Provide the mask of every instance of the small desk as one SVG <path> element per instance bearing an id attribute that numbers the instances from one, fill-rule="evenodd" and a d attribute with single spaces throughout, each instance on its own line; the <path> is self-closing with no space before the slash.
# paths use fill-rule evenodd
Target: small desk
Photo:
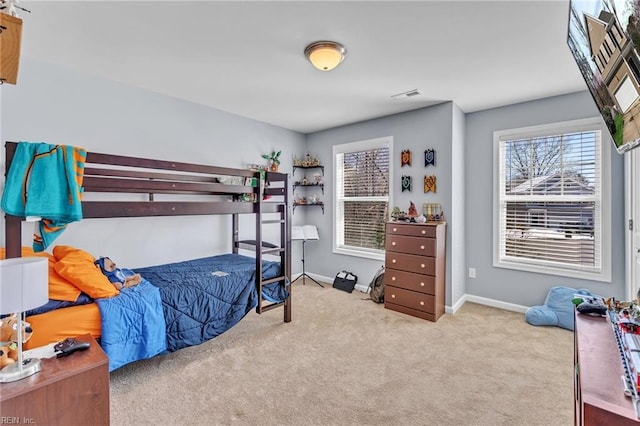
<path id="1" fill-rule="evenodd" d="M 575 317 L 574 347 L 575 375 L 575 406 L 574 417 L 576 425 L 614 425 L 618 426 L 629 425 L 639 426 L 640 422 L 636 416 L 631 398 L 625 397 L 621 377 L 623 373 L 622 362 L 610 321 L 606 318 L 594 317 L 580 314 L 576 312 Z"/>
<path id="2" fill-rule="evenodd" d="M 42 370 L 28 378 L 8 383 L 0 383 L 0 411 L 5 423 L 8 421 L 17 424 L 60 425 L 68 426 L 81 425 L 109 425 L 110 421 L 108 359 L 98 344 L 90 335 L 76 337 L 78 340 L 91 342 L 91 348 L 74 353 L 66 357 L 42 359 Z"/>

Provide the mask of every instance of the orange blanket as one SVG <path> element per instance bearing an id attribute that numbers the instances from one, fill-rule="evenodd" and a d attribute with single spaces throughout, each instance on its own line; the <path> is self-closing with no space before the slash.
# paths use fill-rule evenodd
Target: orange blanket
<path id="1" fill-rule="evenodd" d="M 99 308 L 95 302 L 89 304 L 59 309 L 42 314 L 27 317 L 26 321 L 30 323 L 34 331 L 32 337 L 24 345 L 24 349 L 30 349 L 58 342 L 68 337 L 79 336 L 85 334 L 90 334 L 97 339 L 101 337 L 101 320 Z"/>

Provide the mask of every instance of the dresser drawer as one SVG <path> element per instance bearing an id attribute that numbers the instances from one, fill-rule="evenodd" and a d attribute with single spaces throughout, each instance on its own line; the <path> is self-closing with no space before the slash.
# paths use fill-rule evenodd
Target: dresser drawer
<path id="1" fill-rule="evenodd" d="M 390 223 L 386 223 L 386 233 L 388 238 L 391 235 L 405 235 L 409 236 L 432 237 L 432 238 L 436 237 L 436 226 L 432 225 L 420 224 L 410 224 Z"/>
<path id="2" fill-rule="evenodd" d="M 399 288 L 391 286 L 385 286 L 385 303 L 395 304 L 424 312 L 432 313 L 435 312 L 435 300 L 434 296 L 409 290 Z"/>
<path id="3" fill-rule="evenodd" d="M 386 268 L 397 269 L 422 274 L 435 275 L 436 269 L 436 258 L 391 252 L 387 251 L 385 254 L 385 264 Z"/>
<path id="4" fill-rule="evenodd" d="M 428 294 L 435 295 L 435 284 L 436 280 L 434 276 L 425 275 L 391 269 L 392 268 L 386 268 L 384 278 L 384 282 L 385 286 L 392 286 L 414 291 Z"/>
<path id="5" fill-rule="evenodd" d="M 390 251 L 427 256 L 436 256 L 436 238 L 427 238 L 399 235 L 388 235 L 386 239 L 386 250 Z"/>

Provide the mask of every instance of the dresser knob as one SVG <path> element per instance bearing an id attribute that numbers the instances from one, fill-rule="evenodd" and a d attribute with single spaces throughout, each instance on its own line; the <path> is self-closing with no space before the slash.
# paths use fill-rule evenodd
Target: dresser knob
<path id="1" fill-rule="evenodd" d="M 394 241 L 390 244 L 393 246 L 397 245 L 396 244 L 396 242 Z"/>
<path id="2" fill-rule="evenodd" d="M 423 306 L 424 306 L 424 301 L 420 301 L 420 305 Z"/>
<path id="3" fill-rule="evenodd" d="M 427 231 L 423 230 L 421 232 L 423 235 L 427 233 L 425 232 Z"/>
<path id="4" fill-rule="evenodd" d="M 392 263 L 396 263 L 396 259 L 392 259 Z"/>
<path id="5" fill-rule="evenodd" d="M 424 244 L 423 246 L 422 244 L 420 247 L 421 250 L 424 250 L 425 248 Z"/>
<path id="6" fill-rule="evenodd" d="M 421 281 L 420 286 L 424 287 L 426 285 L 424 284 L 426 283 L 422 282 Z"/>
<path id="7" fill-rule="evenodd" d="M 392 230 L 393 232 L 397 232 L 397 228 L 393 228 Z"/>
<path id="8" fill-rule="evenodd" d="M 395 294 L 392 294 L 391 297 L 393 299 L 395 299 L 396 295 L 395 297 Z"/>
<path id="9" fill-rule="evenodd" d="M 425 268 L 425 264 L 421 264 L 421 268 Z"/>
<path id="10" fill-rule="evenodd" d="M 396 281 L 396 277 L 394 275 L 391 279 L 392 281 Z"/>

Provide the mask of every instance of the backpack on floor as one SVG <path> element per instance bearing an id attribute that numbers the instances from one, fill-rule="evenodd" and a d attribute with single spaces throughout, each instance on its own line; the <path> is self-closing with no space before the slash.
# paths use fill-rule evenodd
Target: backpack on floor
<path id="1" fill-rule="evenodd" d="M 384 277 L 385 267 L 381 266 L 375 274 L 369 285 L 370 293 L 370 299 L 376 303 L 384 303 Z"/>

